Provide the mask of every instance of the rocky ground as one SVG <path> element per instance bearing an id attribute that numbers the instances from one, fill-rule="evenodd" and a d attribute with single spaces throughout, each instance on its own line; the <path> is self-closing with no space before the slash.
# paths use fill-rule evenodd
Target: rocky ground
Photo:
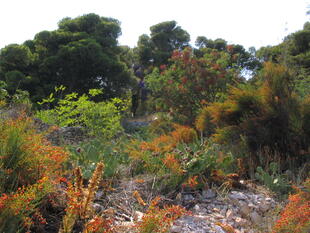
<path id="1" fill-rule="evenodd" d="M 255 193 L 252 191 L 247 190 L 241 191 L 231 191 L 223 196 L 218 194 L 211 189 L 202 191 L 202 195 L 195 199 L 194 197 L 190 195 L 185 198 L 188 199 L 192 199 L 198 201 L 191 210 L 193 214 L 192 216 L 185 216 L 177 220 L 171 228 L 171 232 L 178 233 L 178 232 L 215 233 L 225 233 L 229 229 L 233 229 L 234 233 L 266 232 L 271 230 L 271 227 L 275 220 L 274 211 L 279 205 L 274 199 L 267 195 L 262 193 Z"/>
<path id="2" fill-rule="evenodd" d="M 168 194 L 167 196 L 161 196 L 161 204 L 177 204 L 186 207 L 193 214 L 184 216 L 174 222 L 170 230 L 171 233 L 226 233 L 224 232 L 245 233 L 269 232 L 276 219 L 277 214 L 281 208 L 281 204 L 274 199 L 266 190 L 253 184 L 248 183 L 245 190 L 235 190 L 225 191 L 218 188 L 213 188 L 190 192 L 180 192 L 174 195 L 175 197 L 171 199 Z M 94 206 L 98 210 L 108 209 L 114 213 L 118 222 L 119 228 L 119 232 L 135 232 L 134 221 L 141 219 L 146 208 L 140 205 L 133 195 L 134 191 L 138 191 L 147 204 L 158 194 L 152 188 L 152 180 L 150 177 L 141 184 L 141 179 L 133 179 L 122 181 L 117 189 L 104 197 L 99 195 Z"/>

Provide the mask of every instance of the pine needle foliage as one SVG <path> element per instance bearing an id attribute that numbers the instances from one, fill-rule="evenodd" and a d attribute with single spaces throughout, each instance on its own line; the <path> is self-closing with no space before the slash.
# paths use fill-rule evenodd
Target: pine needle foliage
<path id="1" fill-rule="evenodd" d="M 306 154 L 310 154 L 309 145 L 309 101 L 305 99 L 302 103 L 293 92 L 292 83 L 292 76 L 287 68 L 279 64 L 267 62 L 262 70 L 259 81 L 255 84 L 245 84 L 230 88 L 226 101 L 213 103 L 208 106 L 204 109 L 196 120 L 198 129 L 206 130 L 206 127 L 200 122 L 207 122 L 215 128 L 213 135 L 215 142 L 232 145 L 245 145 L 249 152 L 252 161 L 251 166 L 256 166 L 261 165 L 267 161 L 272 154 L 277 156 L 272 159 L 280 162 L 285 167 L 296 167 L 306 161 Z M 261 153 L 267 150 L 267 154 Z"/>

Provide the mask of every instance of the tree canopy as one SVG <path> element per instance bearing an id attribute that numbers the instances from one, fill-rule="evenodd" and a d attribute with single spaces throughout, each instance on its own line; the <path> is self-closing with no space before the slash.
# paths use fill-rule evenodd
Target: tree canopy
<path id="1" fill-rule="evenodd" d="M 175 51 L 181 52 L 190 46 L 194 60 L 204 59 L 213 61 L 222 67 L 227 71 L 232 70 L 245 78 L 253 77 L 257 78 L 263 62 L 270 61 L 287 65 L 295 75 L 293 81 L 295 90 L 303 97 L 310 93 L 306 86 L 309 85 L 310 59 L 309 55 L 310 27 L 309 21 L 304 25 L 304 29 L 287 36 L 280 45 L 263 47 L 256 51 L 254 47 L 247 50 L 240 44 L 230 44 L 225 40 L 221 38 L 213 40 L 203 36 L 198 36 L 194 48 L 190 44 L 190 34 L 174 21 L 167 21 L 156 24 L 150 27 L 150 34 L 144 34 L 139 37 L 135 49 L 127 46 L 119 46 L 118 38 L 121 34 L 120 22 L 116 19 L 104 17 L 92 13 L 75 18 L 65 18 L 59 21 L 57 30 L 51 31 L 42 31 L 36 34 L 33 40 L 27 40 L 22 45 L 11 44 L 0 50 L 0 80 L 6 82 L 7 90 L 12 93 L 18 89 L 27 90 L 34 102 L 40 100 L 52 92 L 55 86 L 65 85 L 68 92 L 77 92 L 81 94 L 91 88 L 103 88 L 105 98 L 120 96 L 127 90 L 132 87 L 133 76 L 132 67 L 141 67 L 146 70 L 145 74 L 149 74 L 163 65 L 171 66 L 176 62 L 171 58 Z M 220 53 L 221 59 L 217 58 Z"/>
<path id="2" fill-rule="evenodd" d="M 119 48 L 117 39 L 121 33 L 120 23 L 116 19 L 101 17 L 95 14 L 87 14 L 74 19 L 66 18 L 59 22 L 59 28 L 54 31 L 43 31 L 36 34 L 33 40 L 26 41 L 23 45 L 9 45 L 2 49 L 0 55 L 0 67 L 2 75 L 9 84 L 18 80 L 20 84 L 26 83 L 23 80 L 27 77 L 29 82 L 21 87 L 29 92 L 34 100 L 40 99 L 52 91 L 55 86 L 66 85 L 69 92 L 76 91 L 74 92 L 83 93 L 89 89 L 94 88 L 103 88 L 105 97 L 119 96 L 130 82 L 130 73 L 125 63 L 121 61 L 120 57 L 121 49 Z"/>
<path id="3" fill-rule="evenodd" d="M 167 21 L 151 26 L 150 29 L 151 32 L 150 36 L 144 34 L 139 37 L 138 44 L 136 50 L 140 64 L 147 65 L 152 64 L 156 66 L 159 66 L 163 64 L 167 64 L 168 60 L 171 56 L 174 50 L 181 50 L 188 46 L 189 46 L 190 37 L 189 33 L 184 30 L 179 26 L 178 26 L 176 21 Z"/>

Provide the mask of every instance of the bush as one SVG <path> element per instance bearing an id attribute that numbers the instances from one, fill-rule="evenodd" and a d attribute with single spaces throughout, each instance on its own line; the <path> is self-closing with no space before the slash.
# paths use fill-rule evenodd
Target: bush
<path id="1" fill-rule="evenodd" d="M 234 161 L 233 156 L 219 145 L 210 142 L 206 144 L 201 144 L 198 140 L 196 132 L 192 129 L 188 127 L 176 125 L 176 129 L 168 134 L 166 135 L 162 135 L 149 142 L 141 141 L 135 141 L 128 147 L 129 157 L 133 160 L 133 164 L 136 164 L 135 171 L 138 172 L 147 172 L 156 173 L 158 177 L 164 177 L 164 179 L 160 182 L 163 188 L 170 190 L 179 187 L 179 185 L 190 180 L 196 176 L 197 183 L 203 183 L 207 179 L 212 183 L 212 175 L 215 173 L 222 175 L 222 183 L 226 181 L 225 176 L 226 174 L 235 170 L 233 165 Z M 215 177 L 217 182 L 220 180 Z"/>
<path id="2" fill-rule="evenodd" d="M 199 58 L 195 56 L 190 48 L 187 48 L 182 51 L 175 51 L 170 59 L 171 65 L 167 66 L 162 66 L 161 70 L 155 68 L 152 73 L 146 76 L 146 82 L 148 86 L 152 91 L 157 103 L 158 110 L 165 111 L 169 111 L 177 123 L 192 125 L 200 109 L 204 104 L 206 102 L 213 102 L 221 99 L 222 93 L 226 91 L 228 84 L 233 84 L 236 79 L 236 74 L 235 70 L 229 67 L 229 55 L 225 52 L 220 52 L 216 50 L 208 50 L 204 56 Z"/>
<path id="3" fill-rule="evenodd" d="M 126 103 L 118 98 L 114 98 L 108 101 L 96 103 L 90 100 L 90 97 L 94 97 L 102 93 L 102 91 L 98 89 L 90 89 L 88 95 L 84 94 L 80 96 L 76 93 L 71 93 L 60 99 L 54 109 L 42 110 L 37 112 L 36 116 L 46 123 L 59 125 L 60 126 L 82 126 L 86 128 L 90 134 L 109 139 L 113 137 L 122 130 L 120 120 L 122 111 L 126 110 Z M 48 98 L 43 100 L 40 104 L 53 103 L 56 101 L 53 92 Z M 60 88 L 55 88 L 56 92 L 60 90 L 64 90 L 64 87 Z"/>
<path id="4" fill-rule="evenodd" d="M 309 140 L 308 131 L 305 126 L 308 125 L 308 117 L 307 102 L 301 103 L 294 94 L 290 85 L 292 77 L 288 70 L 283 66 L 278 64 L 266 63 L 262 72 L 259 83 L 252 85 L 249 84 L 231 88 L 225 101 L 210 104 L 203 112 L 207 112 L 211 117 L 210 121 L 216 128 L 215 133 L 212 135 L 216 142 L 231 145 L 232 147 L 245 145 L 248 151 L 249 156 L 248 161 L 248 167 L 254 167 L 263 166 L 266 162 L 275 161 L 279 161 L 281 170 L 297 167 L 307 161 L 307 150 L 310 148 L 306 141 Z M 197 121 L 201 121 L 200 128 L 204 129 L 203 121 L 198 118 Z M 267 150 L 269 153 L 261 153 L 262 150 Z M 207 118 L 202 116 L 200 118 Z"/>
<path id="5" fill-rule="evenodd" d="M 46 224 L 46 220 L 42 216 L 38 208 L 42 200 L 46 195 L 54 190 L 53 186 L 50 180 L 45 177 L 35 183 L 35 184 L 20 188 L 15 192 L 10 194 L 2 193 L 2 196 L 0 198 L 0 231 L 3 232 L 10 233 L 21 232 L 18 230 L 25 229 L 29 230 L 35 222 L 37 222 L 42 225 Z"/>
<path id="6" fill-rule="evenodd" d="M 31 119 L 23 116 L 21 116 L 15 120 L 8 120 L 1 123 L 0 128 L 0 177 L 0 192 L 14 192 L 19 187 L 35 184 L 36 182 L 44 177 L 56 177 L 59 170 L 60 170 L 63 163 L 67 158 L 67 153 L 62 148 L 49 145 L 42 135 L 38 134 L 34 131 Z"/>
<path id="7" fill-rule="evenodd" d="M 33 129 L 32 120 L 22 115 L 18 119 L 2 121 L 0 125 L 0 191 L 1 195 L 0 200 L 0 232 L 20 232 L 22 229 L 29 230 L 34 223 L 42 224 L 46 223 L 39 210 L 40 204 L 47 194 L 55 190 L 55 186 L 61 179 L 62 171 L 62 167 L 67 158 L 67 154 L 62 148 L 51 146 L 48 142 L 44 140 L 41 134 L 37 134 Z"/>

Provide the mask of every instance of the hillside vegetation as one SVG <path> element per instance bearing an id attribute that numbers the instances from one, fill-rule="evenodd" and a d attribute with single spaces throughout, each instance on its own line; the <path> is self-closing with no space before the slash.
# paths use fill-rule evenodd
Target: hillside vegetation
<path id="1" fill-rule="evenodd" d="M 141 35 L 135 48 L 118 45 L 117 39 L 121 32 L 119 20 L 88 14 L 73 19 L 67 18 L 60 21 L 57 30 L 40 32 L 21 45 L 11 44 L 0 50 L 0 232 L 61 232 L 137 232 L 141 233 L 164 232 L 193 232 L 185 229 L 186 221 L 194 221 L 203 205 L 213 217 L 207 226 L 202 224 L 206 232 L 296 232 L 305 233 L 310 231 L 310 25 L 305 22 L 304 29 L 287 36 L 280 45 L 246 50 L 242 45 L 230 44 L 222 38 L 214 40 L 199 36 L 194 47 L 189 44 L 190 35 L 174 21 L 163 22 L 150 27 L 151 35 Z"/>

